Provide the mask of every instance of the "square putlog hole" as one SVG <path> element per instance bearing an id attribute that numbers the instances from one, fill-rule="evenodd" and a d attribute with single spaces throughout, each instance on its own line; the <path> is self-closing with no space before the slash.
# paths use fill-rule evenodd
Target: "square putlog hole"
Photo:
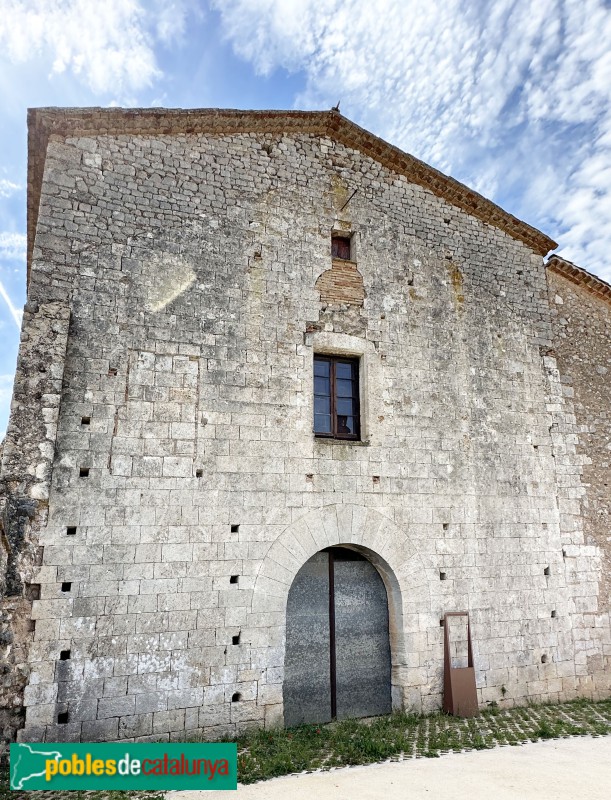
<path id="1" fill-rule="evenodd" d="M 84 478 L 89 477 L 90 472 L 90 468 L 86 467 L 80 467 L 79 470 L 79 477 Z"/>
<path id="2" fill-rule="evenodd" d="M 90 426 L 91 421 L 91 417 L 87 416 L 83 416 L 82 418 L 81 416 L 81 426 Z"/>
<path id="3" fill-rule="evenodd" d="M 60 661 L 63 661 L 70 660 L 71 656 L 71 652 L 68 648 L 68 650 L 64 650 L 60 651 Z"/>
<path id="4" fill-rule="evenodd" d="M 238 524 L 231 524 L 230 529 L 231 533 L 238 533 L 239 531 L 240 525 Z"/>
<path id="5" fill-rule="evenodd" d="M 72 536 L 76 535 L 77 531 L 77 527 L 75 526 L 67 526 L 66 529 L 66 535 L 71 536 Z"/>
<path id="6" fill-rule="evenodd" d="M 232 645 L 239 645 L 240 643 L 240 634 L 239 634 L 232 636 Z"/>
<path id="7" fill-rule="evenodd" d="M 62 712 L 58 714 L 57 719 L 57 723 L 60 724 L 67 724 L 69 721 L 69 714 L 66 710 L 66 712 Z"/>
<path id="8" fill-rule="evenodd" d="M 239 581 L 239 575 L 231 575 L 230 578 L 230 584 L 232 584 L 237 585 Z"/>
<path id="9" fill-rule="evenodd" d="M 65 593 L 70 592 L 72 587 L 72 583 L 70 582 L 62 582 L 61 587 L 61 591 Z"/>
<path id="10" fill-rule="evenodd" d="M 41 584 L 26 584 L 25 590 L 25 594 L 26 598 L 31 601 L 40 599 L 41 589 Z"/>

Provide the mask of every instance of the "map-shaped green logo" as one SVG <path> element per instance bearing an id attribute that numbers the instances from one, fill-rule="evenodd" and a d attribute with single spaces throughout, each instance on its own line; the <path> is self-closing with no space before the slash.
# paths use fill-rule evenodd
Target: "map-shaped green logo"
<path id="1" fill-rule="evenodd" d="M 44 778 L 47 769 L 46 765 L 49 760 L 58 761 L 62 756 L 61 752 L 42 745 L 21 744 L 16 747 L 11 745 L 10 782 L 11 790 L 29 790 L 28 782 L 38 778 Z"/>

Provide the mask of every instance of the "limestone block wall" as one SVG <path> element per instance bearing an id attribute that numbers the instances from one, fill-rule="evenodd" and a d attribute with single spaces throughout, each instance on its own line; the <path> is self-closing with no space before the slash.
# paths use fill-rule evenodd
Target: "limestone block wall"
<path id="1" fill-rule="evenodd" d="M 9 425 L 2 449 L 0 489 L 0 753 L 2 758 L 5 743 L 14 738 L 16 731 L 23 726 L 23 692 L 29 676 L 28 646 L 33 636 L 31 617 L 32 601 L 41 594 L 36 575 L 43 556 L 38 533 L 45 527 L 48 516 L 48 500 L 58 423 L 63 374 L 70 315 L 69 306 L 60 301 L 38 303 L 31 301 L 25 306 L 19 356 Z"/>
<path id="2" fill-rule="evenodd" d="M 590 685 L 596 694 L 607 695 L 611 689 L 611 542 L 609 526 L 611 514 L 611 287 L 569 263 L 555 256 L 548 265 L 549 298 L 554 332 L 554 346 L 564 394 L 572 403 L 575 415 L 573 432 L 570 437 L 576 444 L 577 456 L 582 465 L 583 492 L 571 501 L 571 513 L 583 520 L 582 529 L 578 528 L 572 537 L 567 536 L 564 561 L 568 579 L 576 586 L 576 612 L 581 615 L 576 644 L 584 685 Z M 599 566 L 595 574 L 597 599 L 581 596 L 582 570 L 588 567 L 588 554 Z"/>
<path id="3" fill-rule="evenodd" d="M 467 608 L 471 619 L 480 703 L 507 704 L 574 697 L 582 690 L 576 664 L 574 604 L 596 602 L 600 566 L 595 548 L 581 552 L 582 583 L 568 580 L 563 553 L 568 528 L 581 524 L 560 504 L 582 492 L 575 448 L 564 428 L 573 413 L 551 354 L 552 332 L 542 256 L 508 234 L 456 207 L 356 149 L 323 134 L 260 132 L 228 134 L 176 133 L 49 136 L 30 278 L 31 302 L 68 302 L 71 315 L 46 528 L 41 532 L 40 598 L 34 602 L 23 740 L 174 739 L 189 735 L 221 736 L 252 726 L 281 724 L 285 602 L 293 578 L 306 560 L 329 544 L 351 544 L 369 557 L 384 578 L 389 598 L 394 705 L 427 711 L 442 704 L 442 613 Z M 314 439 L 312 358 L 317 351 L 360 358 L 362 442 Z M 342 298 L 340 277 L 322 300 L 316 281 L 332 268 L 330 233 L 349 230 L 354 249 L 348 296 Z"/>

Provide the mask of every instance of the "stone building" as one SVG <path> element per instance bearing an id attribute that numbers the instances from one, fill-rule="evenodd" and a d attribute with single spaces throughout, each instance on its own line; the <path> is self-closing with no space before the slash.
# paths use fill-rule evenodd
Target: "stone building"
<path id="1" fill-rule="evenodd" d="M 610 695 L 611 646 L 609 619 L 610 286 L 558 257 L 543 259 L 556 243 L 466 187 L 359 128 L 336 112 L 253 112 L 205 110 L 35 109 L 29 114 L 28 289 L 14 398 L 2 463 L 2 721 L 5 735 L 27 740 L 174 739 L 198 733 L 211 738 L 248 727 L 382 713 L 398 707 L 430 712 L 442 703 L 444 613 L 469 610 L 480 706 Z M 455 628 L 456 658 L 461 656 L 463 629 Z"/>

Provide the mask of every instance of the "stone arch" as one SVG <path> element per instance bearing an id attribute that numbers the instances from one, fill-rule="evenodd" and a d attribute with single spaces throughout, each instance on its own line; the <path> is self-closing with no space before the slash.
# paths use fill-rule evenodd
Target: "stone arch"
<path id="1" fill-rule="evenodd" d="M 392 673 L 391 678 L 393 708 L 401 708 L 405 705 L 408 669 L 414 665 L 410 661 L 405 622 L 406 614 L 431 614 L 430 575 L 424 561 L 416 546 L 396 524 L 377 510 L 361 506 L 338 504 L 312 510 L 285 529 L 268 550 L 254 582 L 251 609 L 254 616 L 271 612 L 282 613 L 282 620 L 272 637 L 276 644 L 276 666 L 283 668 L 285 635 L 284 620 L 289 590 L 298 571 L 314 554 L 330 546 L 344 546 L 358 551 L 374 565 L 385 584 L 388 600 Z"/>

